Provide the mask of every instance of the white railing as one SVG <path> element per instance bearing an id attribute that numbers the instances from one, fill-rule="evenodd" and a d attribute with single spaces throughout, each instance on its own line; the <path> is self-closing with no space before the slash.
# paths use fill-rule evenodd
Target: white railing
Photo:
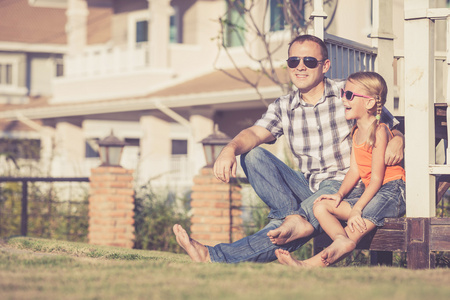
<path id="1" fill-rule="evenodd" d="M 149 159 L 141 160 L 137 169 L 136 178 L 139 183 L 151 182 L 152 186 L 159 187 L 184 187 L 191 186 L 193 182 L 193 178 L 197 173 L 199 169 L 195 169 L 195 161 L 189 160 L 187 156 L 179 156 L 166 157 L 159 159 Z"/>
<path id="2" fill-rule="evenodd" d="M 74 56 L 65 56 L 66 77 L 85 77 L 103 75 L 109 75 L 120 74 L 124 72 L 134 71 L 149 67 L 148 46 L 143 44 L 136 48 L 108 47 L 88 47 L 82 54 Z"/>
<path id="3" fill-rule="evenodd" d="M 170 167 L 169 180 L 175 182 L 187 182 L 191 183 L 196 170 L 194 170 L 194 163 L 187 158 L 189 157 L 183 156 L 173 156 L 170 160 Z"/>

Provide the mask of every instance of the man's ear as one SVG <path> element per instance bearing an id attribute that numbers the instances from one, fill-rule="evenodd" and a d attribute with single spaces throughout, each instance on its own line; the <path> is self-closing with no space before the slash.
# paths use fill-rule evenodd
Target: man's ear
<path id="1" fill-rule="evenodd" d="M 376 105 L 376 100 L 373 98 L 369 99 L 368 100 L 366 103 L 366 109 L 369 110 L 373 109 Z"/>
<path id="2" fill-rule="evenodd" d="M 331 61 L 328 59 L 326 59 L 323 63 L 323 68 L 322 66 L 323 70 L 323 74 L 327 73 L 331 66 Z"/>

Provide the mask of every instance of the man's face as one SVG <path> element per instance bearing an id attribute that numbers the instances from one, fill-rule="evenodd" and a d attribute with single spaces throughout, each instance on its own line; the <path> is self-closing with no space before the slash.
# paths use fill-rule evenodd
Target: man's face
<path id="1" fill-rule="evenodd" d="M 291 81 L 303 94 L 308 92 L 322 83 L 326 72 L 328 71 L 330 64 L 329 60 L 322 61 L 323 59 L 321 52 L 320 46 L 314 42 L 308 41 L 301 42 L 303 43 L 297 42 L 291 45 L 289 57 L 300 57 L 300 63 L 294 68 L 288 68 Z M 308 68 L 305 64 L 303 58 L 305 57 L 311 57 L 316 58 L 319 62 L 315 68 Z"/>

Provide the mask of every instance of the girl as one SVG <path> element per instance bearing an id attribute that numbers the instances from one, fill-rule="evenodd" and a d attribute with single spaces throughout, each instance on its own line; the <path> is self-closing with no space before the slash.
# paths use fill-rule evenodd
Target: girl
<path id="1" fill-rule="evenodd" d="M 387 87 L 385 80 L 376 72 L 358 72 L 349 76 L 344 89 L 341 90 L 341 97 L 346 110 L 345 115 L 347 120 L 355 119 L 356 123 L 352 131 L 352 149 L 350 167 L 337 193 L 330 195 L 322 195 L 315 201 L 313 211 L 322 228 L 334 242 L 330 246 L 314 257 L 302 262 L 297 261 L 291 257 L 287 251 L 277 250 L 277 257 L 282 264 L 295 265 L 321 265 L 325 266 L 334 263 L 343 258 L 353 250 L 362 237 L 378 226 L 383 226 L 385 217 L 397 217 L 404 214 L 406 205 L 403 197 L 405 185 L 405 171 L 400 165 L 390 166 L 385 166 L 385 153 L 387 144 L 393 136 L 386 124 L 380 122 L 380 116 L 382 108 L 386 101 Z M 360 198 L 352 199 L 343 199 L 357 184 L 361 178 L 365 188 Z M 347 227 L 343 228 L 340 221 L 347 221 Z"/>

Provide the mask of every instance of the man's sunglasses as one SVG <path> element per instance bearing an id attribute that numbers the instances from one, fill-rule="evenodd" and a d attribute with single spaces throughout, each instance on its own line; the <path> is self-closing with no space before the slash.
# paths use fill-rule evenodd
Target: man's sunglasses
<path id="1" fill-rule="evenodd" d="M 371 97 L 355 93 L 351 91 L 346 91 L 343 89 L 341 89 L 341 98 L 345 97 L 348 101 L 352 101 L 355 96 L 359 97 L 368 98 L 366 99 L 371 99 L 374 97 Z"/>
<path id="2" fill-rule="evenodd" d="M 302 58 L 300 57 L 292 56 L 294 57 L 289 57 L 287 60 L 288 67 L 291 68 L 296 68 L 299 64 L 302 59 L 305 66 L 311 69 L 316 68 L 319 62 L 322 62 L 326 60 L 317 60 L 316 58 L 307 56 Z"/>

